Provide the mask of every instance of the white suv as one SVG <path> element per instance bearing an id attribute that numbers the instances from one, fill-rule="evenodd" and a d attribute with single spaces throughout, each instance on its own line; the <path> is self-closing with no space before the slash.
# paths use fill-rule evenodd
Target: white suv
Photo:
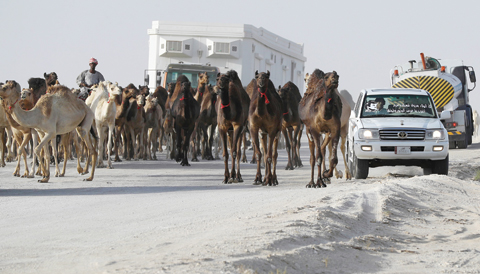
<path id="1" fill-rule="evenodd" d="M 348 164 L 353 176 L 358 179 L 367 179 L 370 167 L 403 165 L 408 166 L 418 166 L 422 167 L 426 175 L 431 173 L 447 175 L 449 163 L 448 152 L 449 146 L 448 133 L 441 122 L 430 93 L 419 89 L 406 89 L 393 88 L 389 89 L 370 89 L 362 90 L 350 119 L 347 146 Z M 441 117 L 446 116 L 449 112 L 444 112 Z"/>

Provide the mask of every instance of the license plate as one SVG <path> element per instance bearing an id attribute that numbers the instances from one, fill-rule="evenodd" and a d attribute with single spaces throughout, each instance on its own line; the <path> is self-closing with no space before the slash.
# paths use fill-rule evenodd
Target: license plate
<path id="1" fill-rule="evenodd" d="M 395 147 L 395 154 L 403 155 L 407 155 L 411 153 L 411 151 L 410 147 L 398 146 L 399 147 Z"/>

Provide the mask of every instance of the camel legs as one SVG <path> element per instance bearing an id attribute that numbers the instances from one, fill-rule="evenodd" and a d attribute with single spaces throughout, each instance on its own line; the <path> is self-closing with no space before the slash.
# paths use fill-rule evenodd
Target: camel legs
<path id="1" fill-rule="evenodd" d="M 293 141 L 291 136 L 292 134 L 290 130 L 291 129 L 283 128 L 282 129 L 282 133 L 284 137 L 285 141 L 285 145 L 287 153 L 288 158 L 287 165 L 285 168 L 285 170 L 292 170 L 294 169 L 292 161 L 292 145 L 290 141 L 291 140 Z"/>
<path id="2" fill-rule="evenodd" d="M 89 176 L 86 180 L 85 178 L 84 181 L 92 181 L 93 179 L 96 166 L 97 158 L 97 154 L 96 149 L 94 144 L 96 141 L 92 142 L 89 132 L 82 127 L 83 128 L 78 127 L 80 128 L 77 128 L 77 132 L 80 137 L 85 144 L 87 148 L 87 159 L 84 171 L 82 174 L 85 174 L 87 171 L 89 166 L 90 158 L 92 161 L 92 168 L 90 178 Z"/>
<path id="3" fill-rule="evenodd" d="M 228 167 L 228 156 L 227 136 L 227 132 L 221 129 L 219 129 L 219 134 L 221 138 L 221 140 L 223 144 L 223 155 L 225 170 L 224 175 L 224 179 L 223 183 L 225 184 L 228 183 L 230 176 L 229 170 Z"/>
<path id="4" fill-rule="evenodd" d="M 266 148 L 265 159 L 265 181 L 263 185 L 273 186 L 278 184 L 278 181 L 276 181 L 276 173 L 272 172 L 275 170 L 271 165 L 275 166 L 276 161 L 276 157 L 278 156 L 276 149 L 277 149 L 279 140 L 280 134 L 275 134 L 270 135 L 262 134 L 262 143 L 264 148 Z M 268 145 L 267 143 L 268 140 Z"/>
<path id="5" fill-rule="evenodd" d="M 256 176 L 253 184 L 255 185 L 259 185 L 263 184 L 261 170 L 260 171 L 261 159 L 261 154 L 258 130 L 257 128 L 250 128 L 250 132 L 254 148 L 254 158 L 256 155 L 257 171 Z"/>
<path id="6" fill-rule="evenodd" d="M 68 133 L 61 136 L 61 143 L 64 149 L 64 161 L 61 173 L 57 176 L 60 177 L 64 177 L 66 169 L 67 161 L 69 157 L 70 151 L 70 141 L 72 133 Z"/>
<path id="7" fill-rule="evenodd" d="M 45 183 L 49 181 L 50 175 L 49 165 L 50 157 L 50 152 L 47 146 L 51 140 L 56 138 L 56 134 L 51 132 L 45 134 L 41 134 L 43 135 L 40 142 L 34 151 L 38 158 L 40 159 L 42 155 L 41 154 L 43 148 L 44 156 L 44 161 L 40 163 L 42 169 L 44 174 L 43 178 L 37 182 Z"/>
<path id="8" fill-rule="evenodd" d="M 326 146 L 330 143 L 328 142 L 332 142 L 332 154 L 330 155 L 329 168 L 329 169 L 324 170 L 323 177 L 324 178 L 329 181 L 332 176 L 333 176 L 333 172 L 338 162 L 337 153 L 338 144 L 339 138 L 339 132 L 335 132 L 337 133 L 326 134 L 324 142 L 322 143 L 321 150 L 323 156 L 325 156 L 325 154 Z"/>
<path id="9" fill-rule="evenodd" d="M 99 138 L 98 149 L 98 160 L 97 167 L 100 168 L 105 168 L 105 165 L 103 161 L 105 147 L 104 149 L 105 133 L 105 132 L 102 125 L 100 125 L 97 121 L 96 125 L 97 133 Z"/>
<path id="10" fill-rule="evenodd" d="M 299 125 L 301 126 L 295 126 L 294 129 L 293 139 L 292 143 L 293 155 L 293 164 L 294 168 L 304 167 L 303 166 L 303 165 L 300 158 L 300 143 L 303 129 L 303 125 Z"/>
<path id="11" fill-rule="evenodd" d="M 5 155 L 6 145 L 4 141 L 5 139 L 6 132 L 4 127 L 3 126 L 0 130 L 0 163 L 0 167 L 4 167 L 6 166 L 5 161 Z"/>
<path id="12" fill-rule="evenodd" d="M 240 162 L 240 151 L 241 140 L 242 140 L 241 136 L 243 129 L 242 127 L 237 125 L 238 126 L 234 126 L 234 129 L 232 133 L 232 138 L 230 143 L 231 145 L 232 162 L 232 166 L 230 175 L 231 175 L 229 180 L 228 183 L 234 183 L 243 182 L 243 179 L 241 177 L 239 164 Z M 237 164 L 238 174 L 235 169 Z"/>
<path id="13" fill-rule="evenodd" d="M 107 152 L 107 166 L 109 169 L 113 169 L 111 157 L 111 153 L 113 144 L 114 126 L 113 122 L 112 124 L 111 122 L 108 127 L 108 133 Z"/>

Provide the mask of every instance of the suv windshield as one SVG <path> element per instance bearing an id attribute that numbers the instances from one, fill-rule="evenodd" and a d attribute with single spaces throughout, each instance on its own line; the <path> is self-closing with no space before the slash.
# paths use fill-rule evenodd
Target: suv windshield
<path id="1" fill-rule="evenodd" d="M 174 71 L 168 71 L 167 70 L 166 83 L 175 83 L 179 75 L 184 75 L 188 78 L 191 83 L 191 87 L 195 89 L 196 87 L 197 89 L 198 81 L 198 71 L 194 71 L 184 70 L 178 71 L 172 70 Z M 216 76 L 214 72 L 206 72 L 209 77 L 209 83 L 213 86 L 217 85 L 216 84 L 216 80 L 217 74 Z"/>
<path id="2" fill-rule="evenodd" d="M 437 116 L 434 108 L 434 104 L 429 96 L 421 95 L 366 95 L 364 106 L 362 110 L 361 117 L 422 117 L 433 118 Z"/>

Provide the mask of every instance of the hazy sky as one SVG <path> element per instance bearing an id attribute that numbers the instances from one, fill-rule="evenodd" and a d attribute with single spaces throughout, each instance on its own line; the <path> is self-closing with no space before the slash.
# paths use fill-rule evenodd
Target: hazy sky
<path id="1" fill-rule="evenodd" d="M 30 77 L 43 77 L 43 73 L 55 71 L 61 83 L 69 87 L 76 87 L 75 80 L 80 72 L 88 68 L 88 59 L 93 56 L 99 60 L 98 70 L 109 80 L 125 86 L 131 83 L 143 85 L 143 75 L 148 63 L 148 30 L 154 20 L 166 21 L 247 24 L 263 28 L 295 42 L 305 44 L 306 72 L 319 68 L 326 72 L 334 70 L 340 74 L 340 89 L 347 89 L 355 99 L 361 89 L 371 87 L 386 87 L 390 85 L 390 71 L 395 65 L 419 58 L 421 52 L 428 56 L 444 59 L 463 59 L 466 65 L 473 66 L 480 78 L 480 48 L 479 25 L 480 0 L 395 1 L 379 0 L 351 1 L 333 0 L 325 1 L 254 1 L 250 0 L 234 1 L 185 0 L 181 1 L 113 1 L 89 0 L 79 1 L 49 0 L 39 1 L 3 0 L 0 10 L 1 26 L 0 56 L 2 61 L 0 68 L 0 81 L 16 80 L 25 88 Z M 471 92 L 472 106 L 480 110 L 480 87 Z"/>

